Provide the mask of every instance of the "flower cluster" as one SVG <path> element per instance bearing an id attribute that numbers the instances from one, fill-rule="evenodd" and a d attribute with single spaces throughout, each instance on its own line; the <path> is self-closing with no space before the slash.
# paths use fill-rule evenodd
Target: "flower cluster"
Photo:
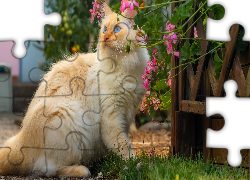
<path id="1" fill-rule="evenodd" d="M 152 61 L 149 61 L 147 62 L 147 66 L 145 70 L 145 75 L 144 73 L 141 77 L 143 78 L 144 82 L 143 84 L 146 89 L 149 89 L 149 80 L 151 77 L 151 75 L 154 71 L 154 73 L 156 72 L 158 67 L 161 64 L 157 63 L 157 49 L 155 49 L 152 54 L 153 58 Z"/>
<path id="2" fill-rule="evenodd" d="M 140 109 L 143 113 L 150 114 L 149 110 L 150 108 L 146 102 L 147 98 L 147 97 L 150 93 L 150 91 L 147 91 L 146 94 L 148 95 L 144 96 L 144 98 L 141 105 L 141 109 Z"/>
<path id="3" fill-rule="evenodd" d="M 98 3 L 101 1 L 99 0 L 95 0 L 95 2 L 92 2 L 93 6 L 93 9 L 88 10 L 91 12 L 91 17 L 90 22 L 92 23 L 94 20 L 95 16 L 99 19 L 101 17 L 103 17 L 103 14 L 101 10 L 103 5 Z"/>
<path id="4" fill-rule="evenodd" d="M 173 31 L 175 29 L 175 25 L 169 24 L 168 25 L 169 20 L 168 22 L 167 20 L 166 27 L 167 32 L 170 32 L 167 36 L 164 33 L 163 39 L 165 42 L 167 46 L 167 52 L 168 54 L 172 54 L 173 56 L 177 56 L 179 59 L 179 52 L 174 50 L 173 45 L 174 44 L 178 43 L 177 42 L 177 35 L 173 32 L 170 31 Z"/>
<path id="5" fill-rule="evenodd" d="M 147 91 L 147 92 L 142 102 L 140 110 L 144 113 L 151 115 L 150 114 L 150 107 L 151 106 L 155 108 L 154 109 L 155 111 L 160 108 L 160 99 L 157 98 L 157 94 L 155 92 L 155 97 L 153 97 L 149 100 L 147 100 L 150 93 L 150 91 Z M 149 106 L 148 104 L 149 104 L 151 105 Z"/>
<path id="6" fill-rule="evenodd" d="M 140 7 L 139 6 L 139 5 L 136 1 L 132 0 L 130 1 L 126 0 L 122 0 L 121 3 L 120 9 L 123 13 L 125 10 L 126 9 L 129 7 L 130 7 L 130 10 L 133 11 L 134 10 L 134 6 Z"/>
<path id="7" fill-rule="evenodd" d="M 154 97 L 152 97 L 150 101 L 150 105 L 153 105 L 155 112 L 159 107 L 160 109 L 160 101 L 157 97 L 157 99 Z M 156 95 L 156 94 L 155 93 L 155 95 Z"/>

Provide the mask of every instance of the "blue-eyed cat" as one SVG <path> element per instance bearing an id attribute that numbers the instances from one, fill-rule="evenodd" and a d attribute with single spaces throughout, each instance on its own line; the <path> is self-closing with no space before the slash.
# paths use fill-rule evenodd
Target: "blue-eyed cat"
<path id="1" fill-rule="evenodd" d="M 69 177 L 87 177 L 91 173 L 85 165 L 97 158 L 105 155 L 105 148 L 109 149 L 114 148 L 116 153 L 126 158 L 133 155 L 133 152 L 127 148 L 129 128 L 133 122 L 137 109 L 141 102 L 145 91 L 143 84 L 142 76 L 149 60 L 148 52 L 145 48 L 141 48 L 131 43 L 130 52 L 126 53 L 126 45 L 129 39 L 134 40 L 138 31 L 133 29 L 134 21 L 123 16 L 133 18 L 137 12 L 126 9 L 122 16 L 118 15 L 111 10 L 107 4 L 103 3 L 105 16 L 101 20 L 99 36 L 99 40 L 96 53 L 79 54 L 71 59 L 72 61 L 63 60 L 53 65 L 51 69 L 44 77 L 37 90 L 24 118 L 21 131 L 16 135 L 12 137 L 5 142 L 4 147 L 10 147 L 0 149 L 0 175 L 28 175 L 32 173 L 39 174 L 41 173 L 46 176 Z M 117 151 L 118 145 L 120 151 Z"/>

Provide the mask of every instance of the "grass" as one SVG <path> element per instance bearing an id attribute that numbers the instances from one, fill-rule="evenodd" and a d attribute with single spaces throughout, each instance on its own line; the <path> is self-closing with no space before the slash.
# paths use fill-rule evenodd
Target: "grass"
<path id="1" fill-rule="evenodd" d="M 237 180 L 242 179 L 249 179 L 248 170 L 242 167 L 238 168 L 229 168 L 226 164 L 222 167 L 218 167 L 214 162 L 203 163 L 203 158 L 201 154 L 198 154 L 194 159 L 181 156 L 165 157 L 167 156 L 157 156 L 152 153 L 147 155 L 144 151 L 141 156 L 136 156 L 135 158 L 131 158 L 127 160 L 122 160 L 122 158 L 118 156 L 113 153 L 109 153 L 107 156 L 102 159 L 97 161 L 90 167 L 90 171 L 96 175 L 101 171 L 104 177 L 108 179 L 133 180 L 180 180 L 184 179 L 191 180 L 203 180 L 232 179 Z"/>

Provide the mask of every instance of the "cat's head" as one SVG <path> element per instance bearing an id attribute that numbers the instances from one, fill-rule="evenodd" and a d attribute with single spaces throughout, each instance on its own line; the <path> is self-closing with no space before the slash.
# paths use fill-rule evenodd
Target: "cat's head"
<path id="1" fill-rule="evenodd" d="M 124 16 L 122 16 L 118 15 L 111 10 L 109 6 L 105 3 L 103 3 L 103 7 L 105 16 L 103 18 L 101 22 L 101 25 L 99 34 L 99 38 L 100 46 L 101 50 L 110 51 L 115 51 L 119 53 L 121 53 L 125 52 L 126 46 L 127 43 L 129 39 L 134 40 L 137 32 L 137 30 L 133 30 L 134 20 L 130 19 L 124 17 L 134 18 L 136 15 L 136 11 L 131 11 L 130 9 L 126 9 L 122 15 Z"/>

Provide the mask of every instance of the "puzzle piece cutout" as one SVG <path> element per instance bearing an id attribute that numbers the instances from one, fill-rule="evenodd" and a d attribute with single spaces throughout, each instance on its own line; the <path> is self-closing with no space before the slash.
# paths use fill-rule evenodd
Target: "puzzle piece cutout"
<path id="1" fill-rule="evenodd" d="M 225 10 L 225 13 L 223 18 L 219 20 L 215 20 L 210 18 L 207 18 L 207 22 L 206 39 L 210 40 L 219 41 L 230 41 L 230 38 L 229 31 L 232 25 L 237 24 L 238 24 L 242 25 L 245 29 L 245 33 L 243 39 L 243 41 L 250 41 L 250 26 L 248 22 L 247 15 L 249 11 L 248 7 L 243 4 L 248 4 L 248 0 L 241 0 L 236 3 L 235 1 L 231 0 L 208 0 L 207 5 L 211 7 L 214 5 L 218 4 L 223 6 Z"/>
<path id="2" fill-rule="evenodd" d="M 34 1 L 30 0 L 24 0 L 20 1 L 16 0 L 10 0 L 8 1 L 0 1 L 0 6 L 3 7 L 0 13 L 0 17 L 9 17 L 7 18 L 1 18 L 0 23 L 4 26 L 1 26 L 1 33 L 0 37 L 1 41 L 5 41 L 14 40 L 15 42 L 15 46 L 13 50 L 13 55 L 16 57 L 21 58 L 25 56 L 26 52 L 26 48 L 23 43 L 28 39 L 31 40 L 37 40 L 44 41 L 44 25 L 47 24 L 55 25 L 59 25 L 62 17 L 58 13 L 54 13 L 49 15 L 45 15 L 44 10 L 44 0 L 38 0 Z M 22 36 L 18 34 L 13 33 L 14 30 L 21 31 Z M 13 12 L 16 16 L 12 16 Z M 14 23 L 8 23 L 10 22 L 16 22 Z M 29 25 L 32 24 L 32 26 Z"/>
<path id="3" fill-rule="evenodd" d="M 250 149 L 250 144 L 246 141 L 241 140 L 242 137 L 246 137 L 250 136 L 249 130 L 250 122 L 246 119 L 248 119 L 248 108 L 250 104 L 249 98 L 239 98 L 235 96 L 237 89 L 237 84 L 234 80 L 230 80 L 224 83 L 224 88 L 226 92 L 226 97 L 218 97 L 220 98 L 208 97 L 206 99 L 206 114 L 208 117 L 214 114 L 220 114 L 224 117 L 225 121 L 225 125 L 220 131 L 216 131 L 209 129 L 207 131 L 207 137 L 206 146 L 212 148 L 228 148 L 228 156 L 227 158 L 230 165 L 234 167 L 238 166 L 242 163 L 242 158 L 240 152 L 241 149 Z M 235 129 L 241 129 L 237 133 L 233 133 Z"/>

